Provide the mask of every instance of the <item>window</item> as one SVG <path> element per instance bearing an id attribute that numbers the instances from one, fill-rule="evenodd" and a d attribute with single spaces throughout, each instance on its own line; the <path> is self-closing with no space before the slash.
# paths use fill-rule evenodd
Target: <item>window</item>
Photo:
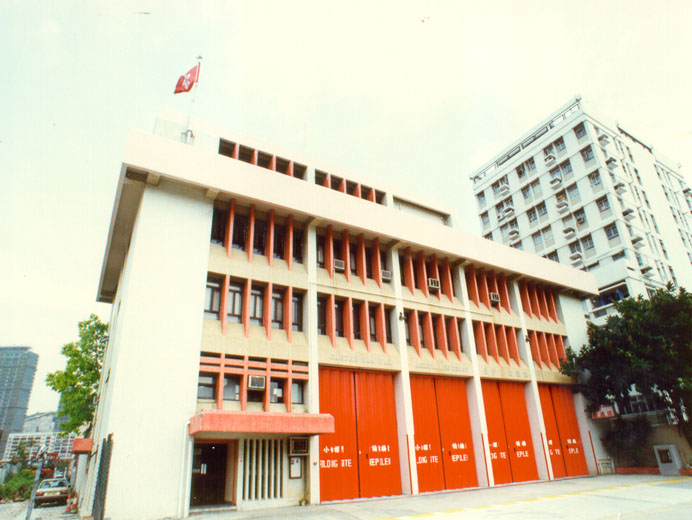
<path id="1" fill-rule="evenodd" d="M 281 288 L 274 288 L 272 292 L 272 308 L 271 327 L 277 329 L 283 329 L 284 312 L 283 311 L 284 307 L 284 303 L 285 289 Z"/>
<path id="2" fill-rule="evenodd" d="M 612 240 L 618 237 L 619 235 L 617 227 L 615 223 L 612 223 L 604 228 L 608 239 Z"/>
<path id="3" fill-rule="evenodd" d="M 594 158 L 594 154 L 592 149 L 591 146 L 589 146 L 580 151 L 583 160 L 586 164 Z"/>
<path id="4" fill-rule="evenodd" d="M 510 247 L 520 250 L 523 250 L 523 244 L 521 240 L 518 241 L 518 242 L 510 244 Z"/>
<path id="5" fill-rule="evenodd" d="M 227 308 L 227 322 L 241 323 L 242 319 L 243 295 L 243 286 L 242 282 L 236 281 L 230 281 L 229 286 Z"/>
<path id="6" fill-rule="evenodd" d="M 317 313 L 318 321 L 317 319 L 318 334 L 323 335 L 327 335 L 326 320 L 326 309 L 328 301 L 326 296 L 319 296 L 317 300 Z"/>
<path id="7" fill-rule="evenodd" d="M 411 340 L 410 327 L 410 315 L 411 315 L 410 311 L 404 311 L 405 328 L 406 344 L 408 346 L 412 346 Z"/>
<path id="8" fill-rule="evenodd" d="M 545 203 L 542 203 L 537 206 L 536 207 L 539 216 L 543 216 L 547 215 L 547 209 Z"/>
<path id="9" fill-rule="evenodd" d="M 286 236 L 287 228 L 283 225 L 275 224 L 274 228 L 273 245 L 273 257 L 276 258 L 283 259 L 285 255 L 285 248 Z"/>
<path id="10" fill-rule="evenodd" d="M 532 235 L 535 250 L 539 250 L 543 248 L 543 238 L 541 232 L 537 232 Z"/>
<path id="11" fill-rule="evenodd" d="M 486 202 L 485 193 L 482 191 L 476 195 L 477 201 L 479 205 L 481 208 L 485 206 Z"/>
<path id="12" fill-rule="evenodd" d="M 559 259 L 558 252 L 556 251 L 554 251 L 549 253 L 544 257 L 555 262 L 558 262 L 559 264 Z"/>
<path id="13" fill-rule="evenodd" d="M 594 248 L 594 244 L 591 235 L 587 235 L 581 239 L 581 243 L 584 249 L 587 250 Z"/>
<path id="14" fill-rule="evenodd" d="M 552 245 L 550 244 L 554 243 L 552 230 L 550 225 L 548 225 L 548 226 L 542 229 L 541 232 L 546 246 Z"/>
<path id="15" fill-rule="evenodd" d="M 560 137 L 553 143 L 557 152 L 561 152 L 565 150 L 566 149 L 564 141 L 562 137 Z"/>
<path id="16" fill-rule="evenodd" d="M 576 182 L 567 188 L 567 193 L 569 197 L 572 202 L 576 202 L 580 200 L 580 198 L 579 193 Z"/>
<path id="17" fill-rule="evenodd" d="M 264 255 L 266 248 L 266 242 L 268 226 L 266 221 L 259 219 L 255 218 L 254 226 L 253 241 L 253 252 L 256 254 Z"/>
<path id="18" fill-rule="evenodd" d="M 385 334 L 387 343 L 393 343 L 392 336 L 392 330 L 391 326 L 393 309 L 390 306 L 385 309 Z"/>
<path id="19" fill-rule="evenodd" d="M 506 175 L 494 183 L 492 185 L 493 193 L 496 197 L 498 195 L 502 187 L 507 186 L 508 184 L 507 176 Z"/>
<path id="20" fill-rule="evenodd" d="M 370 341 L 377 341 L 377 318 L 378 306 L 374 305 L 369 305 L 368 310 L 369 321 L 369 325 Z"/>
<path id="21" fill-rule="evenodd" d="M 284 391 L 285 379 L 276 379 L 272 378 L 270 382 L 270 403 L 284 403 Z"/>
<path id="22" fill-rule="evenodd" d="M 527 211 L 527 215 L 529 222 L 533 222 L 536 221 L 537 217 L 536 211 L 535 208 L 532 208 Z"/>
<path id="23" fill-rule="evenodd" d="M 253 284 L 251 288 L 250 297 L 249 323 L 253 325 L 263 325 L 264 296 L 264 287 L 255 285 Z"/>
<path id="24" fill-rule="evenodd" d="M 292 331 L 303 331 L 303 294 L 294 292 L 292 296 Z"/>
<path id="25" fill-rule="evenodd" d="M 527 185 L 521 189 L 521 192 L 525 201 L 531 198 L 531 190 L 530 186 Z M 487 212 L 486 215 L 487 217 Z"/>
<path id="26" fill-rule="evenodd" d="M 292 245 L 293 257 L 293 261 L 299 263 L 303 263 L 303 240 L 304 236 L 302 230 L 296 229 L 294 227 L 293 234 L 293 241 Z"/>
<path id="27" fill-rule="evenodd" d="M 481 215 L 482 224 L 484 227 L 489 225 L 489 216 L 487 211 L 482 214 Z"/>
<path id="28" fill-rule="evenodd" d="M 197 399 L 206 399 L 211 400 L 215 399 L 216 376 L 212 374 L 200 374 L 198 378 L 198 384 Z"/>
<path id="29" fill-rule="evenodd" d="M 610 206 L 607 197 L 602 197 L 596 201 L 600 212 L 604 212 L 609 210 Z"/>
<path id="30" fill-rule="evenodd" d="M 356 274 L 357 272 L 357 245 L 354 243 L 349 243 L 349 266 L 351 273 Z"/>
<path id="31" fill-rule="evenodd" d="M 244 250 L 246 249 L 248 225 L 249 221 L 248 217 L 245 215 L 241 215 L 235 214 L 234 217 L 233 230 L 232 247 L 236 249 Z"/>
<path id="32" fill-rule="evenodd" d="M 334 306 L 334 314 L 335 332 L 337 337 L 344 337 L 344 300 L 336 300 Z"/>
<path id="33" fill-rule="evenodd" d="M 574 253 L 581 252 L 581 247 L 578 240 L 573 242 L 569 244 L 570 253 Z"/>
<path id="34" fill-rule="evenodd" d="M 228 216 L 228 212 L 224 210 L 214 207 L 213 210 L 211 237 L 211 242 L 217 244 L 223 245 L 225 240 L 226 228 Z"/>
<path id="35" fill-rule="evenodd" d="M 316 241 L 316 250 L 317 266 L 323 268 L 325 267 L 325 243 L 326 239 L 323 235 L 318 235 Z"/>
<path id="36" fill-rule="evenodd" d="M 304 382 L 302 381 L 293 381 L 291 388 L 291 398 L 292 404 L 304 404 L 304 390 L 303 392 Z"/>
<path id="37" fill-rule="evenodd" d="M 526 169 L 524 165 L 525 164 L 520 164 L 520 165 L 516 167 L 516 171 L 518 178 L 519 182 L 520 181 L 526 176 Z"/>
<path id="38" fill-rule="evenodd" d="M 598 171 L 594 171 L 588 175 L 589 182 L 592 187 L 596 187 L 602 183 L 601 178 Z"/>
<path id="39" fill-rule="evenodd" d="M 493 236 L 492 232 L 490 232 L 483 236 L 484 239 L 489 240 L 493 240 Z M 403 274 L 403 269 L 402 272 Z"/>
<path id="40" fill-rule="evenodd" d="M 626 255 L 624 250 L 622 250 L 612 256 L 612 260 L 615 261 L 616 261 L 620 259 L 625 258 Z"/>
<path id="41" fill-rule="evenodd" d="M 561 173 L 562 172 L 563 177 L 568 177 L 572 174 L 573 170 L 571 166 L 571 164 L 569 160 L 567 160 L 560 164 Z"/>
<path id="42" fill-rule="evenodd" d="M 582 138 L 586 135 L 586 131 L 583 123 L 581 123 L 575 127 L 574 130 L 577 139 L 581 139 Z"/>
<path id="43" fill-rule="evenodd" d="M 535 162 L 533 158 L 534 157 L 530 157 L 525 163 L 528 170 L 535 170 L 536 168 Z"/>
<path id="44" fill-rule="evenodd" d="M 352 325 L 353 335 L 354 339 L 362 339 L 361 336 L 360 315 L 363 302 L 359 302 L 353 301 L 352 308 Z"/>
<path id="45" fill-rule="evenodd" d="M 550 169 L 550 174 L 551 180 L 556 179 L 561 179 L 562 177 L 560 169 L 560 167 L 556 167 L 551 170 Z"/>
<path id="46" fill-rule="evenodd" d="M 577 225 L 581 226 L 587 223 L 585 212 L 583 208 L 580 208 L 580 209 L 574 212 L 574 217 L 576 221 Z"/>
<path id="47" fill-rule="evenodd" d="M 240 375 L 225 375 L 224 377 L 223 400 L 231 400 L 238 401 L 240 398 Z"/>
<path id="48" fill-rule="evenodd" d="M 207 318 L 211 318 L 218 319 L 219 316 L 221 287 L 222 283 L 220 279 L 210 276 L 209 275 L 206 285 L 206 289 L 204 311 L 204 316 Z"/>

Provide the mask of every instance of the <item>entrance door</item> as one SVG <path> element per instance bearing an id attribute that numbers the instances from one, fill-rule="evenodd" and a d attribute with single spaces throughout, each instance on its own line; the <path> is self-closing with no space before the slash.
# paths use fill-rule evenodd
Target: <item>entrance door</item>
<path id="1" fill-rule="evenodd" d="M 215 505 L 224 504 L 226 479 L 227 455 L 227 444 L 218 444 L 194 443 L 191 491 L 191 506 Z"/>
<path id="2" fill-rule="evenodd" d="M 540 384 L 538 386 L 539 394 L 546 433 L 546 439 L 548 446 L 551 464 L 554 478 L 565 478 L 566 472 L 557 423 L 551 394 L 550 385 Z"/>

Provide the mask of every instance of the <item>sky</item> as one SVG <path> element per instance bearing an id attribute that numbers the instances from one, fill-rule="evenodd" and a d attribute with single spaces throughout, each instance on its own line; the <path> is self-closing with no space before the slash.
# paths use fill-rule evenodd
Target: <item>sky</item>
<path id="1" fill-rule="evenodd" d="M 645 141 L 682 165 L 687 178 L 692 164 L 692 70 L 691 2 L 685 1 L 489 1 L 273 2 L 190 1 L 2 0 L 0 4 L 0 39 L 5 77 L 0 87 L 0 345 L 29 345 L 40 357 L 28 413 L 56 410 L 58 396 L 44 385 L 46 373 L 65 367 L 60 346 L 77 338 L 77 324 L 93 313 L 108 322 L 111 305 L 96 303 L 96 293 L 127 131 L 133 129 L 152 130 L 157 112 L 164 108 L 177 110 L 281 148 L 309 156 L 453 207 L 466 231 L 479 233 L 469 175 L 577 94 Z M 190 94 L 172 95 L 177 78 L 193 66 L 198 55 L 204 57 L 194 105 Z"/>

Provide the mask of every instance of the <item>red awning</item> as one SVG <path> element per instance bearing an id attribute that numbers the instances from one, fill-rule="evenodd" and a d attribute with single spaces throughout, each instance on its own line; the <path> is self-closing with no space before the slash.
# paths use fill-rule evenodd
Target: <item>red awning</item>
<path id="1" fill-rule="evenodd" d="M 72 448 L 72 453 L 79 454 L 91 454 L 93 447 L 93 438 L 74 438 Z"/>
<path id="2" fill-rule="evenodd" d="M 263 412 L 252 412 L 213 410 L 199 412 L 190 419 L 189 431 L 190 435 L 205 433 L 256 433 L 311 434 L 333 433 L 335 429 L 333 416 L 329 414 L 306 414 Z"/>

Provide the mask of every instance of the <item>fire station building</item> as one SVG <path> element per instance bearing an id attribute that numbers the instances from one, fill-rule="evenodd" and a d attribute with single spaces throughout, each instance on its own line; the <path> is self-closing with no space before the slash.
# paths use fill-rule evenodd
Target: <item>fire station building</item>
<path id="1" fill-rule="evenodd" d="M 447 208 L 335 168 L 169 112 L 160 113 L 153 133 L 130 133 L 118 183 L 98 292 L 99 301 L 112 303 L 109 345 L 105 354 L 88 476 L 80 492 L 80 510 L 87 513 L 98 504 L 110 519 L 180 517 L 208 508 L 246 509 L 476 487 L 595 474 L 602 447 L 591 431 L 581 398 L 558 368 L 568 346 L 579 348 L 587 339 L 581 300 L 598 294 L 595 279 L 585 272 L 465 233 Z"/>

